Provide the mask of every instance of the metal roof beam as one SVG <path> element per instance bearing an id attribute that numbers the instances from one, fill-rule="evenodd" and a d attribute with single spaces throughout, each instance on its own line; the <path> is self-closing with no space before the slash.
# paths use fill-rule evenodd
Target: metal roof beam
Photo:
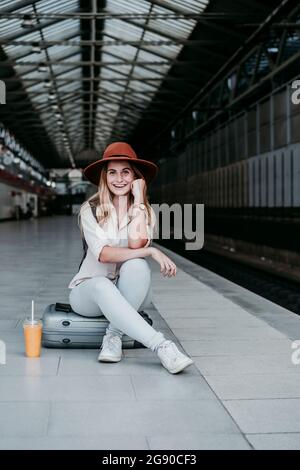
<path id="1" fill-rule="evenodd" d="M 23 8 L 26 8 L 27 6 L 31 6 L 35 3 L 37 3 L 42 0 L 24 0 L 22 1 L 18 1 L 20 2 L 16 5 L 15 3 L 13 6 L 6 7 L 1 9 L 1 15 L 12 13 Z"/>
<path id="2" fill-rule="evenodd" d="M 125 59 L 121 61 L 90 61 L 92 60 L 85 61 L 63 62 L 64 58 L 60 59 L 53 59 L 45 61 L 40 61 L 46 65 L 51 65 L 68 66 L 75 65 L 79 67 L 92 65 L 99 66 L 110 66 L 131 65 L 133 62 L 130 60 Z M 143 61 L 134 62 L 134 64 L 138 66 L 143 65 L 151 65 L 156 66 L 174 64 L 183 66 L 187 65 L 185 61 L 169 59 L 162 61 Z M 40 63 L 35 61 L 17 61 L 11 59 L 4 61 L 0 62 L 1 66 L 8 66 L 10 67 L 15 66 L 26 66 L 31 65 L 36 67 Z M 200 60 L 189 61 L 192 63 L 198 64 Z M 70 54 L 70 57 L 78 54 L 78 52 L 73 52 L 75 53 Z"/>
<path id="3" fill-rule="evenodd" d="M 144 82 L 157 82 L 166 81 L 175 81 L 182 80 L 182 77 L 171 76 L 167 76 L 166 78 L 162 80 L 161 78 L 139 77 L 133 77 L 132 76 L 131 81 Z M 107 78 L 97 79 L 94 81 L 101 82 L 118 82 L 126 81 L 126 77 L 122 77 L 118 78 Z M 33 83 L 41 83 L 41 80 L 35 79 L 28 79 L 29 82 L 29 80 Z M 74 79 L 62 79 L 61 81 L 69 82 L 74 83 Z M 84 81 L 89 81 L 88 79 Z M 10 81 L 14 81 L 12 80 L 7 80 Z M 189 81 L 189 79 L 186 80 Z"/>
<path id="4" fill-rule="evenodd" d="M 134 68 L 137 64 L 138 60 L 138 56 L 140 51 L 140 47 L 139 45 L 136 49 L 133 61 L 131 61 L 131 67 L 129 72 L 127 78 L 122 96 L 121 97 L 121 101 L 125 101 L 128 93 L 129 85 L 133 77 L 134 69 Z M 124 105 L 121 105 L 118 114 L 116 114 L 112 128 L 111 133 L 111 139 L 114 134 L 115 134 L 115 130 L 124 114 Z M 141 33 L 140 42 L 144 39 L 144 35 L 146 34 L 146 28 L 150 20 L 151 15 L 153 7 L 153 5 L 150 5 L 149 12 L 148 10 L 144 26 Z M 143 64 L 146 65 L 148 64 Z M 121 112 L 121 117 L 120 115 Z"/>
<path id="5" fill-rule="evenodd" d="M 149 26 L 144 25 L 128 19 L 126 22 L 127 23 L 146 31 L 148 31 L 161 36 L 165 37 L 169 39 L 174 40 L 174 36 L 171 35 L 165 32 L 161 32 L 161 31 Z M 227 57 L 222 53 L 207 48 L 203 48 L 199 47 L 198 50 L 202 53 L 206 54 L 207 55 L 211 55 L 222 59 L 222 60 Z M 226 29 L 222 27 L 218 27 L 218 29 L 221 29 L 223 33 L 229 34 L 227 30 Z M 245 35 L 238 34 L 239 38 L 241 36 L 245 39 Z M 120 21 L 124 21 L 126 20 L 120 19 Z M 211 25 L 215 27 L 217 26 L 215 25 Z M 210 22 L 208 25 L 211 26 Z M 224 42 L 223 44 L 223 49 L 224 47 Z M 147 51 L 150 52 L 152 51 Z"/>
<path id="6" fill-rule="evenodd" d="M 117 46 L 130 45 L 135 47 L 139 45 L 139 40 L 126 40 L 122 39 L 106 40 L 72 40 L 74 38 L 78 37 L 77 33 L 70 36 L 59 40 L 47 40 L 41 41 L 31 40 L 27 41 L 17 40 L 0 39 L 0 45 L 25 46 L 29 47 L 30 46 L 37 45 L 42 49 L 46 47 L 59 46 L 63 46 L 78 47 L 95 45 L 96 46 Z M 143 40 L 140 45 L 144 46 L 151 45 L 157 46 L 170 45 L 200 45 L 223 44 L 225 41 L 218 39 L 191 39 L 178 38 L 174 39 Z M 292 26 L 299 26 L 299 24 L 291 25 Z"/>
<path id="7" fill-rule="evenodd" d="M 18 33 L 8 37 L 7 39 L 10 41 L 14 41 L 15 40 L 23 37 L 33 33 L 34 32 L 39 31 L 48 27 L 56 24 L 60 22 L 65 21 L 64 19 L 57 19 L 52 21 L 51 21 L 43 23 L 44 24 L 37 24 L 37 25 L 22 31 L 22 33 Z"/>
<path id="8" fill-rule="evenodd" d="M 188 110 L 197 105 L 201 99 L 205 99 L 205 96 L 215 87 L 217 82 L 224 79 L 233 69 L 242 59 L 246 54 L 250 54 L 254 47 L 260 44 L 263 33 L 270 28 L 273 23 L 285 17 L 284 15 L 291 15 L 291 10 L 297 11 L 299 8 L 299 0 L 282 0 L 280 4 L 266 17 L 264 21 L 247 39 L 222 66 L 212 78 L 209 82 L 205 84 L 202 88 L 181 110 L 178 114 L 174 114 L 174 117 L 147 143 L 152 145 L 154 141 L 156 141 L 180 119 Z M 260 81 L 262 82 L 268 80 L 269 74 Z M 296 54 L 291 59 L 296 61 L 297 55 Z M 286 64 L 276 68 L 277 71 Z M 260 87 L 260 83 L 255 85 Z M 271 73 L 275 75 L 276 71 Z M 249 93 L 248 89 L 245 93 Z M 240 99 L 242 95 L 236 99 Z"/>
<path id="9" fill-rule="evenodd" d="M 39 61 L 23 61 L 22 59 L 30 56 L 34 53 L 32 52 L 27 52 L 29 53 L 23 55 L 19 55 L 11 59 L 4 61 L 0 61 L 0 68 L 2 65 L 5 66 L 10 65 L 14 67 L 17 66 L 27 66 L 32 65 L 35 67 L 30 70 L 22 74 L 23 75 L 30 73 L 35 70 L 37 66 L 41 63 L 48 65 L 53 64 L 58 65 L 63 61 L 70 57 L 80 54 L 80 50 L 77 51 L 73 52 L 60 58 L 50 60 L 50 64 L 42 59 Z M 79 67 L 78 66 L 75 61 L 76 66 L 75 68 Z M 74 63 L 70 63 L 71 66 Z M 62 73 L 66 73 L 68 72 L 64 72 Z M 66 65 L 68 64 L 63 64 Z"/>
<path id="10" fill-rule="evenodd" d="M 225 26 L 220 26 L 210 21 L 205 20 L 205 17 L 210 17 L 204 13 L 200 13 L 199 18 L 198 16 L 197 23 L 203 24 L 208 27 L 227 34 L 233 37 L 239 38 L 240 39 L 245 38 L 245 35 L 244 35 L 239 32 L 235 31 L 231 28 L 223 27 Z M 162 0 L 146 0 L 146 1 L 166 9 L 170 9 L 174 12 L 178 14 L 185 14 L 187 11 L 179 7 L 172 6 L 166 5 L 164 1 Z M 212 21 L 215 17 L 217 20 L 217 15 L 211 17 Z M 249 16 L 249 12 L 246 17 L 247 19 Z M 224 15 L 223 13 L 223 17 L 224 19 Z"/>
<path id="11" fill-rule="evenodd" d="M 39 13 L 36 15 L 36 19 L 41 20 L 47 19 L 64 20 L 91 20 L 120 19 L 125 21 L 129 19 L 148 19 L 149 15 L 147 13 L 139 12 L 130 12 L 124 13 L 112 12 L 103 9 L 103 11 L 95 13 L 93 12 L 71 11 L 66 13 L 53 13 L 49 12 Z M 192 12 L 188 11 L 184 12 L 177 12 L 173 11 L 164 13 L 158 12 L 152 12 L 149 19 L 159 19 L 166 20 L 173 19 L 177 20 L 186 19 L 193 19 L 198 20 L 200 16 L 210 19 L 214 19 L 218 18 L 223 19 L 227 17 L 236 19 L 245 16 L 244 14 L 217 12 Z M 3 13 L 1 17 L 8 19 L 22 19 L 24 14 L 19 12 L 14 11 L 10 13 Z M 161 4 L 165 9 L 168 8 L 165 4 Z M 151 1 L 152 7 L 156 3 Z M 249 18 L 249 14 L 245 15 Z"/>
<path id="12" fill-rule="evenodd" d="M 152 72 L 150 73 L 155 73 L 161 76 L 161 77 L 165 77 L 165 74 L 159 71 L 151 69 L 150 67 L 143 65 L 139 65 L 139 67 L 144 68 L 142 69 Z M 122 56 L 119 56 L 110 52 L 109 53 L 106 49 L 105 54 L 111 57 L 113 57 L 117 59 L 122 60 Z"/>

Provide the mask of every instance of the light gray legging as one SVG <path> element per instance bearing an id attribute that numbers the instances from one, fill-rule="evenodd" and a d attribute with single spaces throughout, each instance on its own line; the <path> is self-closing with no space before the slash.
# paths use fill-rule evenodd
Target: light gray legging
<path id="1" fill-rule="evenodd" d="M 73 310 L 82 316 L 93 317 L 103 314 L 110 322 L 106 332 L 112 332 L 121 337 L 124 333 L 148 347 L 155 352 L 157 347 L 165 339 L 163 334 L 157 331 L 145 321 L 137 311 L 143 303 L 147 295 L 151 285 L 151 270 L 147 261 L 143 258 L 136 258 L 125 261 L 120 265 L 118 281 L 113 281 L 103 276 L 99 276 L 88 279 L 73 288 L 69 295 L 69 301 Z"/>

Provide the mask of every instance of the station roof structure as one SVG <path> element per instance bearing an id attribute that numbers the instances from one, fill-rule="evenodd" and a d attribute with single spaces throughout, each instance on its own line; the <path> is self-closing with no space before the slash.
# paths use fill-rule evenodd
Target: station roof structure
<path id="1" fill-rule="evenodd" d="M 5 82 L 7 91 L 7 104 L 0 107 L 0 120 L 45 167 L 81 167 L 100 156 L 106 145 L 112 141 L 125 140 L 136 144 L 137 148 L 147 153 L 147 139 L 156 133 L 189 102 L 198 91 L 282 2 L 278 0 L 64 0 L 2 0 L 0 7 L 0 79 Z"/>

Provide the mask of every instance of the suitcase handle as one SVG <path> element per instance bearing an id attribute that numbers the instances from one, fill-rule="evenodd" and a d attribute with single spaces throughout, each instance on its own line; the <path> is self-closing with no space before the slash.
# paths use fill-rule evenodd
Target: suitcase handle
<path id="1" fill-rule="evenodd" d="M 55 309 L 56 311 L 60 311 L 67 312 L 68 313 L 72 311 L 71 305 L 70 304 L 62 303 L 57 302 L 55 305 Z"/>

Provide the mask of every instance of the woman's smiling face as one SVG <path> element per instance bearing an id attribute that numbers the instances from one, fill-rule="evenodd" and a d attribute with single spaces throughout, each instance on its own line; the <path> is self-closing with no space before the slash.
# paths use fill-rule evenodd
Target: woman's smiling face
<path id="1" fill-rule="evenodd" d="M 127 160 L 120 160 L 118 161 L 109 161 L 107 168 L 107 184 L 109 189 L 114 195 L 119 196 L 123 196 L 128 194 L 131 190 L 131 184 L 134 180 L 135 176 L 130 164 Z"/>

